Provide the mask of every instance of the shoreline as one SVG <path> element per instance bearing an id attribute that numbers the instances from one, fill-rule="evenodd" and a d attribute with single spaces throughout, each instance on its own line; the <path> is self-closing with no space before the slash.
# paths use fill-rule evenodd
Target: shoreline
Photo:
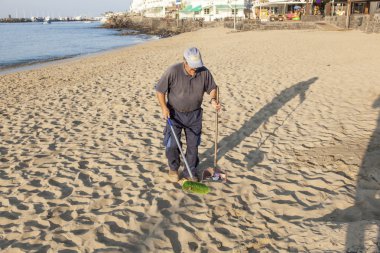
<path id="1" fill-rule="evenodd" d="M 39 69 L 48 66 L 56 65 L 61 63 L 65 63 L 77 60 L 84 59 L 89 57 L 96 56 L 127 48 L 128 48 L 143 44 L 153 41 L 161 39 L 162 38 L 152 36 L 152 37 L 143 42 L 130 45 L 114 47 L 112 48 L 101 50 L 97 52 L 92 53 L 80 54 L 72 56 L 62 57 L 32 62 L 12 65 L 7 66 L 3 67 L 0 67 L 0 76 L 3 76 L 9 74 Z M 120 34 L 119 36 L 127 36 L 129 35 L 124 35 Z M 142 32 L 141 35 L 145 35 Z"/>
<path id="2" fill-rule="evenodd" d="M 9 65 L 3 66 L 5 67 L 0 67 L 0 76 L 3 75 L 16 72 L 23 71 L 31 69 L 35 69 L 36 66 L 43 66 L 52 64 L 56 62 L 63 62 L 63 61 L 83 56 L 84 55 L 76 55 L 74 56 L 61 57 L 57 58 L 49 59 L 37 61 L 31 61 L 23 63 Z"/>
<path id="3" fill-rule="evenodd" d="M 92 27 L 87 27 L 87 29 L 102 29 L 113 30 L 115 34 L 109 35 L 108 39 L 113 41 L 113 36 L 125 36 L 127 41 L 130 34 L 133 41 L 136 37 L 139 41 L 124 45 L 119 45 L 113 46 L 93 52 L 83 52 L 61 56 L 53 56 L 48 58 L 40 59 L 30 59 L 20 60 L 14 63 L 5 63 L 0 66 L 0 76 L 21 71 L 31 70 L 61 62 L 66 62 L 71 59 L 78 59 L 83 57 L 87 57 L 93 55 L 101 54 L 106 52 L 116 50 L 133 46 L 141 44 L 154 40 L 160 39 L 159 35 L 149 34 L 145 34 L 141 32 L 137 33 L 125 33 L 124 29 L 112 29 L 104 27 L 99 21 L 97 25 Z M 56 22 L 59 23 L 83 23 L 83 21 L 72 21 L 70 22 Z M 33 24 L 37 22 L 35 22 L 28 22 Z M 13 23 L 5 23 L 8 24 L 15 24 Z M 24 24 L 22 23 L 15 23 L 18 24 Z"/>

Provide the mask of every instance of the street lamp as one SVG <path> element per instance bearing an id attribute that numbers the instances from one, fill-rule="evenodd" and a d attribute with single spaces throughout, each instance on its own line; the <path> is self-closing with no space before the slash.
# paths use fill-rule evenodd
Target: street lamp
<path id="1" fill-rule="evenodd" d="M 233 30 L 236 31 L 236 0 L 234 0 L 234 21 Z M 231 1 L 232 0 L 228 1 L 230 7 L 232 10 Z"/>

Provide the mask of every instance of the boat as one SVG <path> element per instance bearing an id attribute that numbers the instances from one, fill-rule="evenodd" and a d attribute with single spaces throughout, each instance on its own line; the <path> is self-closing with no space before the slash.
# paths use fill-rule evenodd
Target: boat
<path id="1" fill-rule="evenodd" d="M 51 24 L 51 20 L 49 16 L 47 17 L 45 17 L 43 24 Z"/>

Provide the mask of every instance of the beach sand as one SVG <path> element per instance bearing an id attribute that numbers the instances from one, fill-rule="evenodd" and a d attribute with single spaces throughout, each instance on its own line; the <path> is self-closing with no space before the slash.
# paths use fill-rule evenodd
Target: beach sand
<path id="1" fill-rule="evenodd" d="M 380 205 L 380 35 L 357 32 L 289 31 L 258 31 L 234 33 L 224 28 L 210 28 L 43 68 L 0 76 L 0 248 L 2 252 L 282 252 L 343 252 L 347 250 L 373 252 L 379 249 Z M 221 91 L 220 97 L 224 107 L 219 124 L 219 167 L 227 171 L 230 181 L 226 184 L 210 183 L 211 193 L 204 195 L 189 194 L 182 191 L 179 185 L 169 182 L 162 138 L 164 124 L 153 86 L 169 66 L 182 60 L 182 53 L 187 46 L 199 46 L 206 66 L 211 70 Z M 214 114 L 206 94 L 202 143 L 200 147 L 201 169 L 213 165 Z"/>

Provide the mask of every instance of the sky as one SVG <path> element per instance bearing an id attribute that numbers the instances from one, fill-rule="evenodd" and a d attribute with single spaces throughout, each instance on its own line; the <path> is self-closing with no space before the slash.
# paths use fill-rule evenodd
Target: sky
<path id="1" fill-rule="evenodd" d="M 128 10 L 132 0 L 0 0 L 0 18 L 4 18 L 9 16 L 22 18 L 26 17 L 28 18 L 32 16 L 49 16 L 53 17 L 66 16 L 80 16 L 78 15 L 94 17 L 99 15 L 107 11 L 113 11 L 115 12 Z"/>

